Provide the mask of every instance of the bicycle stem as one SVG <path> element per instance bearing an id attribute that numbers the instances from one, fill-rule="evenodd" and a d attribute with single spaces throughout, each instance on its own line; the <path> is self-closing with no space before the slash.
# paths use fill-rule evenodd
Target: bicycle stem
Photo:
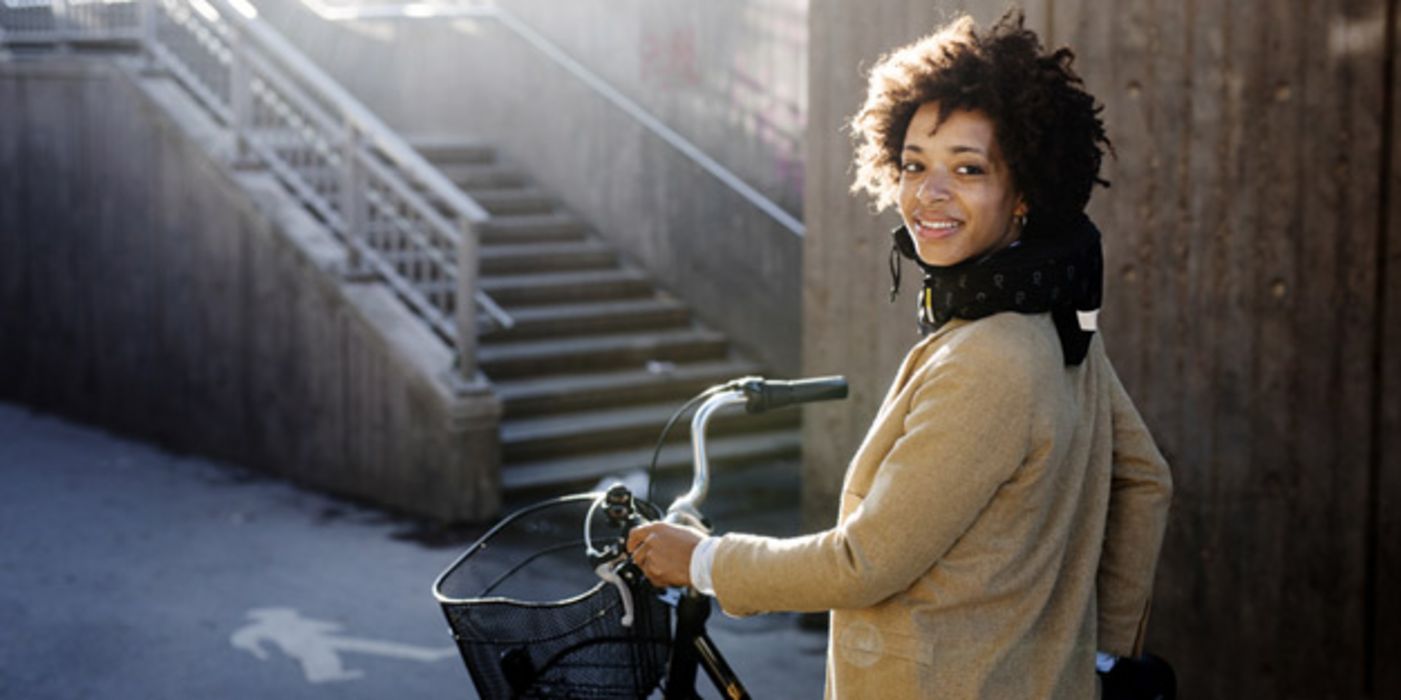
<path id="1" fill-rule="evenodd" d="M 678 498 L 669 506 L 666 521 L 687 524 L 708 530 L 699 508 L 707 496 L 709 485 L 709 466 L 706 448 L 706 431 L 708 424 L 715 413 L 724 407 L 747 403 L 746 393 L 739 389 L 727 389 L 707 398 L 696 411 L 691 422 L 691 439 L 693 450 L 693 480 L 690 490 Z"/>

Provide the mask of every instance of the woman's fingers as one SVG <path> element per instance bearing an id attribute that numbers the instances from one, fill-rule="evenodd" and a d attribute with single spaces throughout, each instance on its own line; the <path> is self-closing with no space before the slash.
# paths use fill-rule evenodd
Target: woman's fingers
<path id="1" fill-rule="evenodd" d="M 647 543 L 645 539 L 633 546 L 630 538 L 629 545 L 631 549 L 631 555 L 633 563 L 640 567 L 644 564 L 647 554 Z"/>
<path id="2" fill-rule="evenodd" d="M 628 538 L 626 545 L 628 550 L 632 552 L 640 545 L 655 528 L 661 526 L 663 523 L 648 523 L 633 528 L 630 532 Z"/>
<path id="3" fill-rule="evenodd" d="M 654 584 L 660 586 L 682 586 L 690 584 L 689 570 L 691 554 L 702 535 L 691 529 L 664 523 L 650 523 L 635 528 L 630 532 L 627 543 L 633 561 Z"/>

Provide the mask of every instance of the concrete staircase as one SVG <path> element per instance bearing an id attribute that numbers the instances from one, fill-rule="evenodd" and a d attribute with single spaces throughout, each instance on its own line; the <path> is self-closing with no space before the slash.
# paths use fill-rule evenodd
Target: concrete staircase
<path id="1" fill-rule="evenodd" d="M 484 336 L 479 351 L 480 368 L 491 380 L 505 406 L 501 430 L 503 487 L 507 492 L 591 484 L 604 476 L 646 467 L 665 420 L 690 396 L 714 383 L 764 370 L 732 349 L 723 335 L 693 319 L 685 304 L 657 288 L 646 275 L 622 262 L 614 250 L 519 171 L 500 164 L 489 146 L 420 137 L 409 142 L 493 216 L 482 235 L 480 254 L 481 287 L 515 319 L 516 326 Z M 743 462 L 796 456 L 800 445 L 797 412 L 783 411 L 761 416 L 721 415 L 712 424 L 709 452 L 715 462 Z M 663 469 L 690 467 L 687 421 L 676 425 L 657 465 Z"/>

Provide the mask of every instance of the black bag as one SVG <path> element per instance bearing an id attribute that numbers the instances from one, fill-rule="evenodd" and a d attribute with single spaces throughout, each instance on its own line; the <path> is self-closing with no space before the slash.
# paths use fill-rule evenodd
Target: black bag
<path id="1" fill-rule="evenodd" d="M 1099 673 L 1102 691 L 1102 700 L 1174 700 L 1176 696 L 1176 677 L 1172 668 L 1163 658 L 1147 653 L 1139 657 L 1125 657 L 1118 660 L 1110 671 Z"/>

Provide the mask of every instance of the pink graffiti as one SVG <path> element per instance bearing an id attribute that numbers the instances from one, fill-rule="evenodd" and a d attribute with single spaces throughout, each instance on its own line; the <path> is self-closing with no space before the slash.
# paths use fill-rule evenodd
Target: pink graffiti
<path id="1" fill-rule="evenodd" d="M 642 82 L 671 87 L 693 87 L 701 84 L 701 74 L 698 66 L 694 28 L 689 26 L 673 29 L 667 32 L 649 33 L 642 37 L 640 52 L 640 68 Z"/>

